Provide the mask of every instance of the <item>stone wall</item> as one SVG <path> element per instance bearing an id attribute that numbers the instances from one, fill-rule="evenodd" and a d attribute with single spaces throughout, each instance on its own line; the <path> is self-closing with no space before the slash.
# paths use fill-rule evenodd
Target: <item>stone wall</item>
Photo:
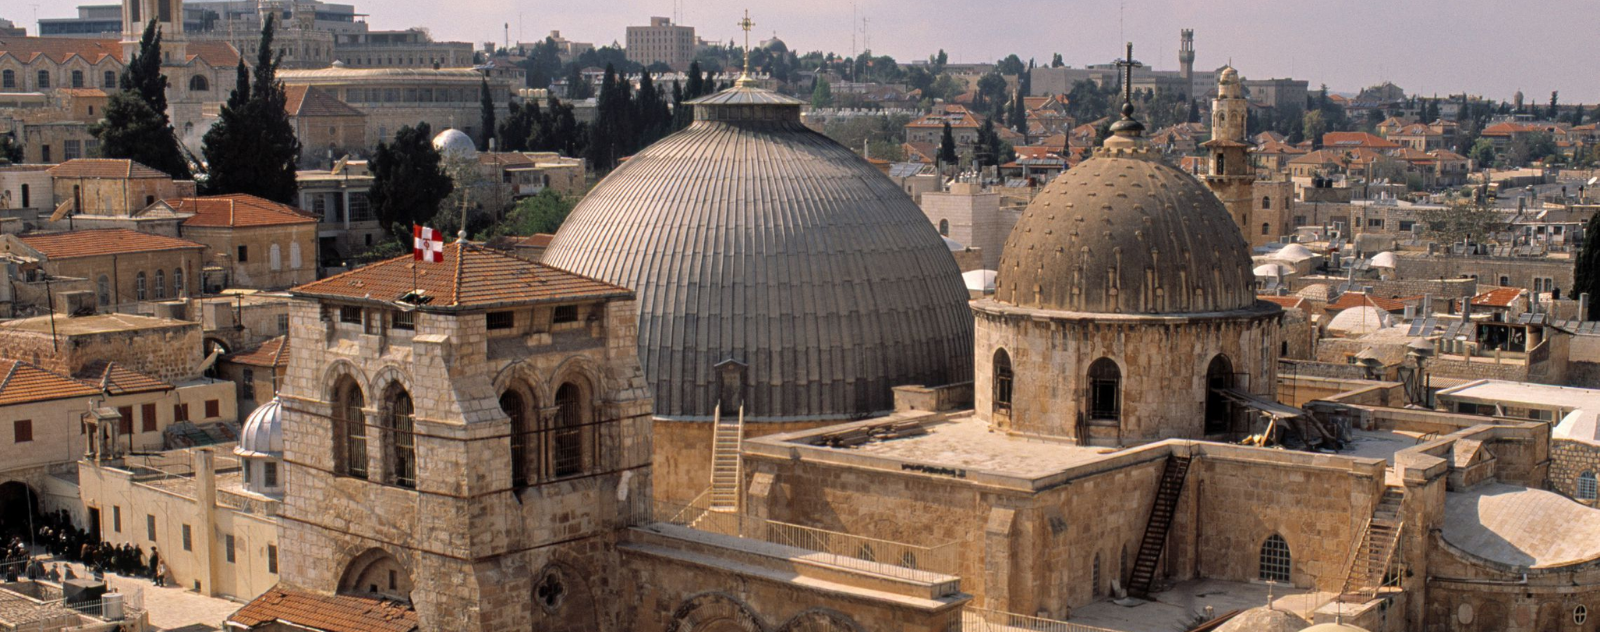
<path id="1" fill-rule="evenodd" d="M 1478 280 L 1451 277 L 1440 279 L 1415 278 L 1407 279 L 1356 279 L 1354 289 L 1360 291 L 1364 287 L 1371 287 L 1373 296 L 1387 298 L 1405 298 L 1429 295 L 1434 297 L 1433 311 L 1445 312 L 1449 306 L 1444 299 L 1477 295 Z M 1289 279 L 1290 293 L 1294 293 L 1314 284 L 1321 284 L 1334 288 L 1346 282 L 1344 278 L 1320 276 L 1303 276 Z"/>
<path id="2" fill-rule="evenodd" d="M 307 223 L 245 228 L 183 226 L 182 237 L 207 245 L 209 262 L 230 270 L 229 287 L 270 290 L 283 289 L 311 282 L 318 278 L 317 223 Z M 245 254 L 244 261 L 240 260 L 241 247 Z"/>
<path id="3" fill-rule="evenodd" d="M 711 476 L 713 429 L 709 422 L 673 421 L 657 418 L 652 421 L 654 453 L 652 475 L 655 498 L 660 501 L 687 504 L 710 487 Z M 750 439 L 767 435 L 808 430 L 840 423 L 844 420 L 785 423 L 752 423 L 745 426 L 744 439 Z"/>
<path id="4" fill-rule="evenodd" d="M 1554 279 L 1554 287 L 1562 291 L 1564 297 L 1574 286 L 1574 272 L 1573 261 L 1566 259 L 1473 256 L 1469 257 L 1441 254 L 1431 256 L 1402 256 L 1397 258 L 1396 275 L 1402 279 L 1435 279 L 1471 276 L 1477 279 L 1480 284 L 1508 286 L 1533 290 L 1536 277 Z"/>
<path id="5" fill-rule="evenodd" d="M 81 326 L 77 321 L 118 317 L 97 316 L 78 319 L 56 319 L 61 335 L 58 345 L 50 333 L 49 324 L 40 322 L 46 317 L 24 321 L 29 327 L 0 328 L 0 357 L 29 361 L 59 373 L 74 374 L 88 364 L 101 360 L 118 362 L 134 370 L 171 383 L 193 376 L 202 358 L 200 332 L 198 324 L 138 317 L 120 317 L 141 319 L 141 327 L 111 327 L 101 331 L 92 326 L 86 330 L 67 329 Z"/>
<path id="6" fill-rule="evenodd" d="M 1548 483 L 1548 487 L 1571 498 L 1578 499 L 1578 478 L 1584 472 L 1600 475 L 1600 446 L 1589 443 L 1565 439 L 1552 439 Z M 1596 504 L 1594 500 L 1578 501 L 1591 506 Z"/>
<path id="7" fill-rule="evenodd" d="M 1004 244 L 1021 215 L 1018 211 L 1000 209 L 1000 193 L 982 191 L 976 184 L 958 183 L 948 192 L 929 192 L 922 195 L 920 206 L 932 224 L 942 229 L 943 235 L 963 245 L 979 249 L 982 254 L 982 269 L 997 269 Z"/>

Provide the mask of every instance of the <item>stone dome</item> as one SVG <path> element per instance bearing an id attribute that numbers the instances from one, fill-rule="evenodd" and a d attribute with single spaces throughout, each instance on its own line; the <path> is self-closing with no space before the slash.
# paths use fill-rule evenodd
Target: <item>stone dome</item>
<path id="1" fill-rule="evenodd" d="M 244 424 L 234 451 L 238 455 L 246 457 L 280 458 L 283 452 L 282 413 L 282 401 L 276 397 L 251 413 Z"/>
<path id="2" fill-rule="evenodd" d="M 1256 301 L 1250 248 L 1222 202 L 1198 180 L 1163 161 L 1157 151 L 1144 144 L 1113 146 L 1114 137 L 1095 156 L 1057 177 L 1031 202 L 1006 242 L 1000 264 L 995 299 L 1019 307 L 1090 313 L 1163 314 L 1222 312 L 1251 308 Z"/>
<path id="3" fill-rule="evenodd" d="M 432 141 L 434 149 L 447 158 L 453 155 L 465 158 L 471 158 L 476 156 L 478 152 L 474 141 L 466 134 L 457 129 L 451 128 L 443 131 L 436 135 Z"/>
<path id="4" fill-rule="evenodd" d="M 1368 632 L 1366 629 L 1352 625 L 1340 623 L 1323 623 L 1304 628 L 1301 632 Z"/>
<path id="5" fill-rule="evenodd" d="M 943 238 L 911 199 L 877 169 L 845 147 L 805 127 L 798 118 L 803 102 L 744 84 L 693 102 L 695 123 L 634 155 L 595 187 L 573 210 L 542 257 L 544 263 L 634 289 L 639 305 L 638 350 L 659 418 L 709 421 L 728 384 L 740 384 L 747 421 L 840 420 L 891 411 L 893 385 L 944 385 L 972 379 L 973 321 L 962 276 Z"/>
<path id="6" fill-rule="evenodd" d="M 1216 632 L 1299 632 L 1309 625 L 1308 621 L 1292 613 L 1275 610 L 1263 606 L 1248 610 L 1230 619 L 1216 630 Z"/>

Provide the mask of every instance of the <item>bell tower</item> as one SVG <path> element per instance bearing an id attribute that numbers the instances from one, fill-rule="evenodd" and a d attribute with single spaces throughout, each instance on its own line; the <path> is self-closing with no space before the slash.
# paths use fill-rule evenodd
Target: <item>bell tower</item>
<path id="1" fill-rule="evenodd" d="M 1254 167 L 1250 164 L 1248 152 L 1250 145 L 1246 142 L 1248 107 L 1238 72 L 1228 65 L 1218 75 L 1218 94 L 1212 103 L 1212 139 L 1203 145 L 1209 152 L 1210 169 L 1203 181 L 1223 202 L 1248 241 L 1255 245 L 1276 239 L 1272 226 L 1260 226 L 1253 214 L 1253 185 L 1256 179 Z"/>
<path id="2" fill-rule="evenodd" d="M 187 60 L 186 39 L 184 31 L 183 0 L 122 0 L 123 41 L 124 60 L 131 58 L 136 51 L 144 30 L 151 20 L 155 20 L 162 39 L 163 63 L 168 64 L 179 64 Z"/>
<path id="3" fill-rule="evenodd" d="M 1180 44 L 1179 57 L 1180 71 L 1184 81 L 1185 90 L 1192 100 L 1198 100 L 1196 93 L 1194 82 L 1193 65 L 1195 60 L 1194 41 L 1194 31 L 1190 29 L 1182 29 L 1180 33 Z"/>

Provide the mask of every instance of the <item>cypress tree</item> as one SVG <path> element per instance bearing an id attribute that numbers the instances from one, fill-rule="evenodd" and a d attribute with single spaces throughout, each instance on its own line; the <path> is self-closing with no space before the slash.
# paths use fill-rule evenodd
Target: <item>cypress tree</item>
<path id="1" fill-rule="evenodd" d="M 1580 319 L 1591 321 L 1600 320 L 1600 213 L 1590 218 L 1585 227 L 1585 242 L 1575 262 L 1575 283 L 1570 297 L 1575 299 L 1586 292 L 1590 298 L 1587 313 L 1580 315 Z"/>
<path id="2" fill-rule="evenodd" d="M 944 164 L 955 166 L 959 164 L 959 156 L 951 125 L 947 121 L 943 125 L 940 147 L 938 153 L 938 161 Z"/>
<path id="3" fill-rule="evenodd" d="M 129 61 L 119 80 L 120 90 L 112 96 L 103 112 L 104 119 L 89 129 L 100 141 L 102 155 L 107 158 L 130 159 L 163 172 L 175 179 L 186 180 L 193 177 L 166 112 L 167 104 L 165 92 L 169 80 L 161 73 L 161 39 L 153 19 L 147 26 L 141 39 L 138 51 Z"/>
<path id="4" fill-rule="evenodd" d="M 432 146 L 432 131 L 426 122 L 414 127 L 406 126 L 397 131 L 393 143 L 379 143 L 369 164 L 374 180 L 369 196 L 372 210 L 380 223 L 406 244 L 412 224 L 426 222 L 437 214 L 440 203 L 454 190 L 454 183 L 443 168 L 441 155 Z"/>
<path id="5" fill-rule="evenodd" d="M 276 25 L 275 17 L 269 15 L 263 26 L 256 64 L 252 75 L 247 73 L 242 61 L 237 69 L 238 80 L 216 123 L 205 135 L 202 150 L 208 166 L 208 176 L 204 187 L 207 194 L 248 194 L 286 204 L 294 204 L 298 190 L 296 170 L 301 148 L 288 117 L 285 86 L 275 77 L 283 53 L 274 54 L 273 42 Z"/>
<path id="6" fill-rule="evenodd" d="M 480 93 L 481 125 L 482 135 L 480 148 L 485 151 L 490 151 L 490 142 L 496 132 L 496 117 L 495 108 L 486 77 L 481 80 Z"/>

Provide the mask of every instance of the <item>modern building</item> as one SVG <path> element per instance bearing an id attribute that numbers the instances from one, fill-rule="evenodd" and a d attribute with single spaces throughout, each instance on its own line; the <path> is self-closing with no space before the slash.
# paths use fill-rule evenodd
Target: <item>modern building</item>
<path id="1" fill-rule="evenodd" d="M 481 136 L 481 86 L 487 75 L 474 68 L 461 66 L 439 67 L 395 67 L 359 68 L 341 61 L 328 68 L 312 70 L 284 70 L 277 75 L 290 89 L 302 86 L 315 87 L 366 114 L 366 141 L 369 147 L 392 141 L 395 133 L 402 127 L 426 122 L 437 132 L 452 128 L 460 130 L 475 138 Z M 492 101 L 497 104 L 497 115 L 504 116 L 513 86 L 522 86 L 521 77 L 487 77 Z"/>
<path id="2" fill-rule="evenodd" d="M 464 68 L 474 65 L 474 50 L 469 42 L 436 42 L 425 29 L 415 28 L 397 31 L 361 31 L 335 35 L 334 48 L 335 60 L 350 68 Z"/>
<path id="3" fill-rule="evenodd" d="M 696 49 L 695 27 L 674 25 L 669 17 L 651 17 L 649 26 L 629 26 L 626 30 L 626 54 L 628 60 L 647 66 L 658 63 L 665 64 L 675 71 L 684 72 L 694 60 Z"/>

